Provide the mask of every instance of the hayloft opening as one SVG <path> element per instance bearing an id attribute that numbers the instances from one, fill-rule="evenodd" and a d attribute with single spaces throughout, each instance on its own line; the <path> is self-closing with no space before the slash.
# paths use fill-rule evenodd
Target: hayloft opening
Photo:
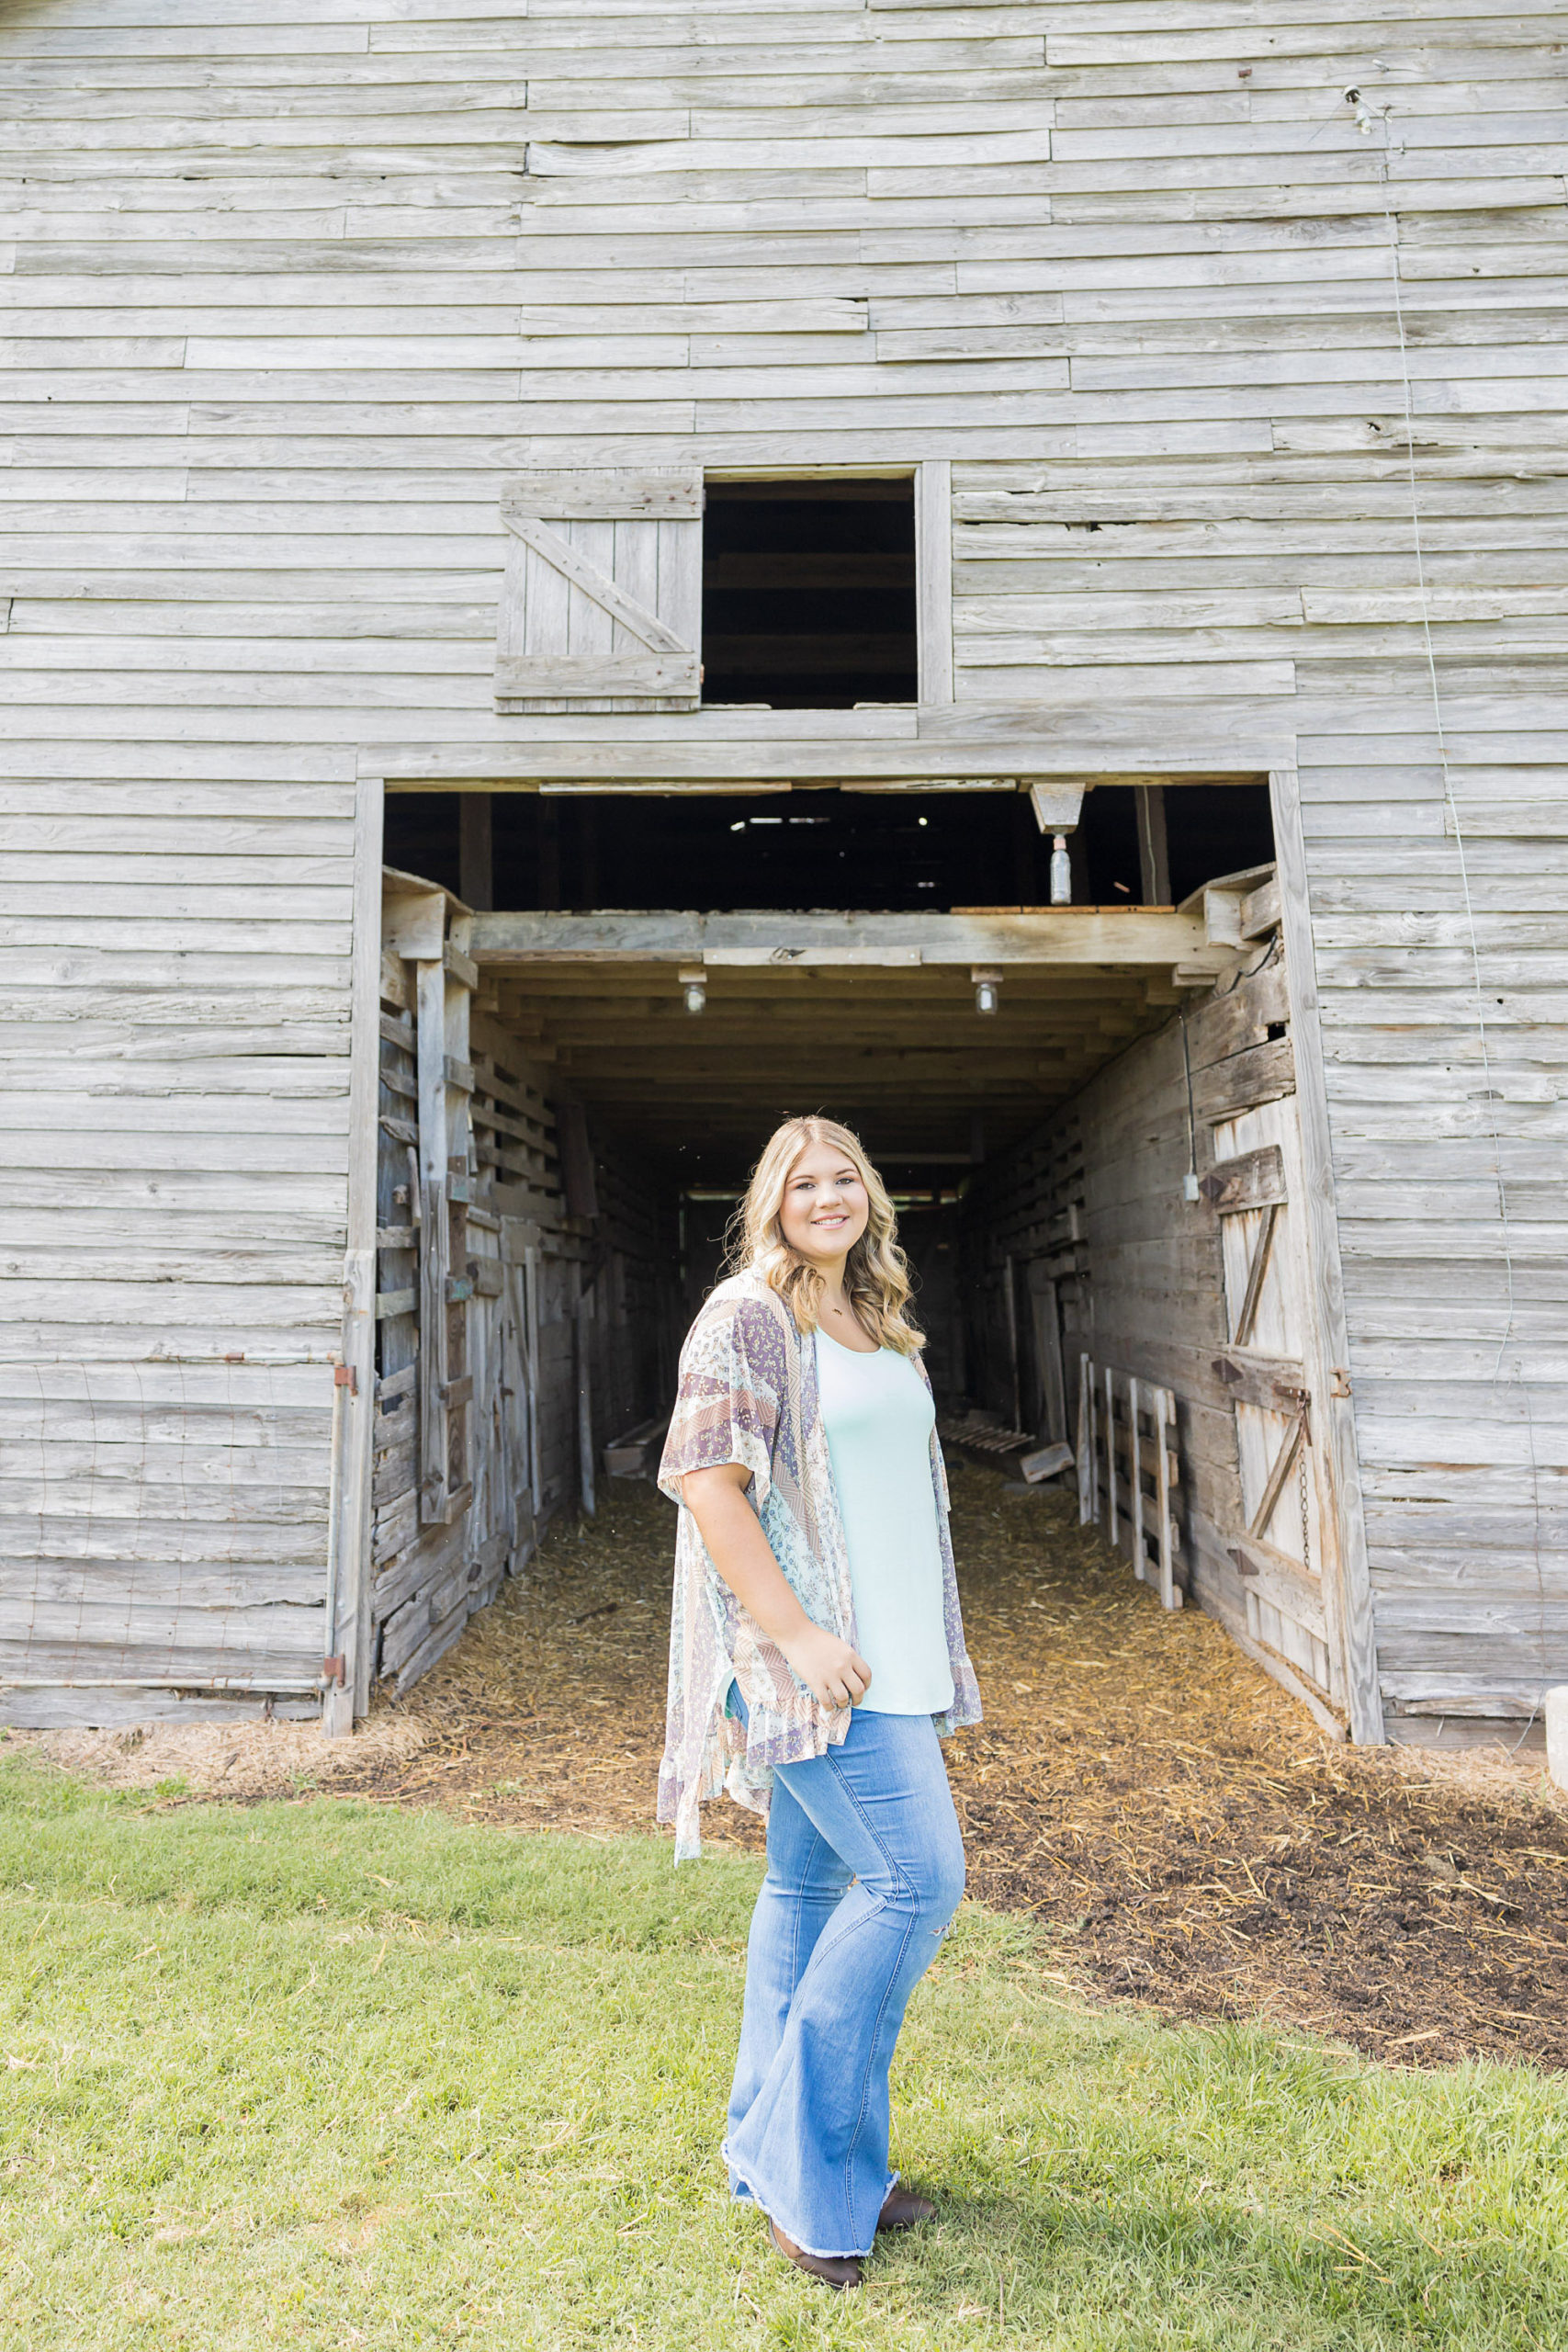
<path id="1" fill-rule="evenodd" d="M 914 703 L 918 695 L 915 502 L 913 479 L 708 481 L 703 527 L 703 703 L 808 708 L 847 708 L 867 703 Z"/>
<path id="2" fill-rule="evenodd" d="M 745 796 L 392 797 L 387 820 L 389 954 L 383 964 L 378 1501 L 373 1598 L 380 1673 L 413 1679 L 562 1508 L 591 1509 L 604 1476 L 652 1466 L 683 1329 L 720 1270 L 724 1229 L 757 1151 L 782 1115 L 821 1111 L 858 1131 L 898 1200 L 942 1416 L 953 1443 L 1011 1466 L 1047 1448 L 1168 1602 L 1201 1596 L 1282 1674 L 1328 1700 L 1335 1677 L 1319 1589 L 1324 1540 L 1312 1436 L 1292 1398 L 1305 1393 L 1291 1040 L 1266 786 L 1096 786 L 1074 838 L 1074 872 L 1103 896 L 1051 907 L 1027 794 L 798 790 Z M 448 927 L 437 964 L 431 933 L 426 904 Z M 1167 894 L 1195 874 L 1201 886 L 1178 908 Z"/>

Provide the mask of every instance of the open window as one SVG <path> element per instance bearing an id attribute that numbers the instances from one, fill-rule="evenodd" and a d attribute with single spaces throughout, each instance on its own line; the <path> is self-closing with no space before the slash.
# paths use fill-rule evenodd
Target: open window
<path id="1" fill-rule="evenodd" d="M 917 566 L 914 481 L 908 478 L 717 482 L 709 486 L 703 561 L 704 702 L 802 708 L 845 708 L 866 703 L 914 703 L 918 698 Z"/>
<path id="2" fill-rule="evenodd" d="M 700 467 L 537 469 L 512 478 L 502 495 L 505 571 L 498 612 L 495 704 L 502 714 L 682 711 L 713 704 L 811 710 L 952 699 L 950 467 L 929 461 L 894 472 L 705 479 Z"/>

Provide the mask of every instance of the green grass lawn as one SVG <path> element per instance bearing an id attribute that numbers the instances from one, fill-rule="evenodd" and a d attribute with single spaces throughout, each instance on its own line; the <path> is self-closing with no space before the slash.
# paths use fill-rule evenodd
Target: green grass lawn
<path id="1" fill-rule="evenodd" d="M 942 2199 L 939 2223 L 880 2254 L 860 2295 L 839 2299 L 796 2277 L 768 2248 L 757 2216 L 728 2206 L 716 2151 L 757 1865 L 724 1856 L 675 1874 L 663 1844 L 532 1837 L 347 1802 L 172 1809 L 99 1794 L 0 1765 L 0 2054 L 4 2066 L 0 2343 L 39 2352 L 92 2347 L 583 2346 L 1045 2346 L 1089 2352 L 1217 2346 L 1228 2352 L 1560 2347 L 1568 2340 L 1568 2082 L 1488 2064 L 1436 2073 L 1389 2071 L 1293 2036 L 1180 2029 L 1089 2008 L 1026 1926 L 968 1909 L 912 2006 L 897 2071 L 895 2161 Z"/>

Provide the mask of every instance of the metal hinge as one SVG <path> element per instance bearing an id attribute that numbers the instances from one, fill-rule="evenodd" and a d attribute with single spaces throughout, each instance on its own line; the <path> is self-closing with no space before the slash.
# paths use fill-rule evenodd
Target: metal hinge
<path id="1" fill-rule="evenodd" d="M 1300 1419 L 1305 1442 L 1311 1444 L 1310 1406 L 1311 1402 L 1310 1390 L 1304 1386 L 1275 1380 L 1271 1385 L 1274 1395 L 1280 1400 L 1278 1409 L 1296 1415 Z"/>

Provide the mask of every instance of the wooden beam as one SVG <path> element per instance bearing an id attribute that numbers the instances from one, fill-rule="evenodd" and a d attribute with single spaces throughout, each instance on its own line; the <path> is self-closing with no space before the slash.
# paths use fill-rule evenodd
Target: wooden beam
<path id="1" fill-rule="evenodd" d="M 1217 972 L 1228 959 L 1207 947 L 1201 919 L 1163 909 L 1103 910 L 1066 907 L 1024 916 L 649 913 L 554 915 L 527 910 L 477 914 L 469 953 L 481 967 L 560 961 L 626 960 L 658 964 L 701 962 L 774 969 L 816 965 L 967 967 L 976 963 L 1157 967 L 1175 963 L 1207 963 Z"/>
<path id="2" fill-rule="evenodd" d="M 1278 1145 L 1270 1145 L 1217 1162 L 1201 1182 L 1200 1191 L 1220 1216 L 1232 1215 L 1285 1203 L 1286 1197 L 1282 1155 Z"/>
<path id="3" fill-rule="evenodd" d="M 959 957 L 951 965 L 908 965 L 891 958 L 886 963 L 823 966 L 709 962 L 705 970 L 710 1004 L 750 1017 L 787 1021 L 819 1011 L 826 993 L 863 1019 L 886 1012 L 974 1010 L 968 966 Z M 591 955 L 491 966 L 485 978 L 507 1001 L 520 996 L 529 1008 L 601 1001 L 626 1011 L 641 1002 L 654 1017 L 687 1018 L 678 989 L 678 973 L 686 959 L 600 958 Z M 1090 964 L 1011 967 L 1003 1011 L 1027 1003 L 1032 1018 L 1046 1006 L 1068 1005 L 1082 1012 L 1145 1003 L 1145 967 Z M 1152 1008 L 1168 1018 L 1168 1006 Z"/>
<path id="4" fill-rule="evenodd" d="M 922 701 L 906 712 L 833 712 L 824 733 L 812 726 L 821 713 L 729 714 L 718 706 L 665 721 L 628 716 L 611 736 L 534 732 L 550 722 L 500 718 L 444 741 L 409 742 L 364 753 L 365 772 L 382 774 L 389 784 L 424 789 L 537 789 L 542 779 L 578 779 L 607 786 L 660 780 L 705 791 L 726 780 L 743 788 L 799 779 L 847 782 L 858 778 L 1013 778 L 1021 783 L 1129 775 L 1147 783 L 1186 774 L 1253 782 L 1293 752 L 1294 726 L 1251 703 L 1231 699 L 1116 701 L 1108 696 L 1093 704 Z M 757 721 L 753 733 L 739 737 L 732 731 L 739 716 Z M 1226 744 L 1229 757 L 1219 771 L 1213 755 L 1218 742 Z"/>

